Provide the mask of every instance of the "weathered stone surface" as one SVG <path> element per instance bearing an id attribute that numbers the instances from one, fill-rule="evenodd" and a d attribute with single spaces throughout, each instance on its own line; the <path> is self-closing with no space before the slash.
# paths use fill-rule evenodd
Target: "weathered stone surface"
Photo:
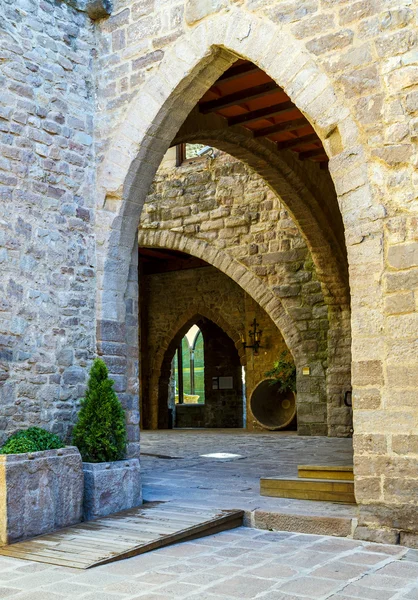
<path id="1" fill-rule="evenodd" d="M 84 495 L 83 516 L 84 520 L 90 520 L 137 506 L 142 505 L 142 496 L 140 478 L 140 466 L 137 458 L 107 463 L 83 463 L 84 481 Z"/>
<path id="2" fill-rule="evenodd" d="M 119 387 L 133 399 L 138 395 L 138 341 L 133 306 L 137 299 L 134 258 L 128 269 L 141 207 L 161 157 L 198 99 L 238 55 L 263 67 L 288 92 L 318 132 L 330 152 L 330 171 L 339 199 L 326 204 L 322 178 L 313 177 L 314 167 L 295 158 L 293 167 L 282 161 L 275 177 L 291 183 L 280 195 L 293 214 L 297 214 L 308 245 L 318 252 L 313 256 L 330 313 L 339 326 L 328 334 L 327 361 L 336 360 L 336 368 L 327 367 L 339 389 L 328 389 L 334 412 L 341 408 L 342 390 L 350 376 L 338 372 L 352 349 L 354 363 L 381 362 L 381 373 L 358 369 L 354 390 L 358 399 L 366 388 L 378 389 L 382 402 L 378 409 L 354 409 L 354 428 L 367 439 L 384 439 L 375 445 L 384 456 L 391 456 L 391 438 L 401 430 L 415 436 L 418 420 L 412 399 L 416 389 L 417 354 L 414 350 L 417 308 L 414 269 L 402 258 L 387 255 L 391 247 L 416 243 L 417 162 L 416 149 L 417 84 L 418 80 L 416 10 L 411 3 L 328 0 L 229 0 L 220 14 L 212 10 L 217 2 L 202 2 L 201 19 L 190 25 L 184 17 L 187 2 L 167 3 L 132 0 L 116 0 L 112 16 L 95 21 L 69 4 L 50 0 L 3 0 L 0 4 L 2 53 L 0 63 L 0 171 L 1 201 L 0 240 L 0 362 L 0 394 L 2 437 L 27 424 L 41 424 L 69 437 L 83 383 L 65 384 L 63 374 L 68 367 L 87 368 L 96 350 L 96 339 L 103 343 L 117 342 L 130 348 L 125 375 L 119 372 Z M 347 244 L 350 273 L 352 346 L 349 337 L 348 312 L 341 314 L 340 289 L 335 289 L 336 272 L 328 269 L 334 254 L 323 252 L 337 225 Z M 397 507 L 388 519 L 393 524 L 415 502 L 404 490 L 416 486 L 410 473 L 404 488 L 383 488 L 384 474 L 380 474 L 385 506 Z M 236 239 L 229 228 L 215 228 L 231 215 L 208 216 L 217 226 L 201 232 L 208 245 L 218 235 L 220 244 Z M 385 297 L 395 285 L 414 294 L 415 308 L 411 313 Z M 235 178 L 229 173 L 217 200 L 226 206 Z M 129 429 L 132 444 L 138 444 L 137 408 L 131 411 Z M 257 263 L 257 252 L 253 252 L 252 272 L 267 278 L 271 264 Z M 320 236 L 314 228 L 316 211 L 310 202 L 315 195 L 325 226 Z M 65 347 L 74 349 L 73 364 L 60 364 L 58 358 Z M 236 147 L 237 157 L 248 160 L 249 135 Z M 250 224 L 236 226 L 236 236 L 248 236 Z M 314 333 L 309 348 L 316 354 L 322 345 Z M 185 235 L 192 234 L 198 221 L 184 223 Z M 209 211 L 203 187 L 194 190 Z M 294 187 L 300 191 L 307 179 L 309 184 L 296 203 Z M 251 239 L 264 255 L 266 240 Z M 251 163 L 265 177 L 262 159 Z M 361 456 L 366 464 L 371 460 L 364 443 Z M 170 224 L 174 229 L 182 215 L 176 215 Z M 307 306 L 294 306 L 302 317 Z M 267 223 L 278 221 L 272 210 Z M 162 49 L 162 60 L 152 52 Z"/>
<path id="3" fill-rule="evenodd" d="M 188 25 L 192 25 L 197 22 L 211 14 L 217 12 L 227 4 L 225 0 L 187 0 L 185 4 L 185 19 Z"/>
<path id="4" fill-rule="evenodd" d="M 351 518 L 341 518 L 328 516 L 324 517 L 295 514 L 282 513 L 269 511 L 255 510 L 247 518 L 248 525 L 254 526 L 260 529 L 279 531 L 283 531 L 302 532 L 307 534 L 322 535 L 328 535 L 340 537 L 346 537 L 352 535 L 353 521 Z"/>
<path id="5" fill-rule="evenodd" d="M 0 361 L 7 364 L 7 380 L 0 381 L 1 417 L 8 415 L 0 430 L 0 442 L 17 429 L 32 425 L 44 426 L 68 439 L 82 391 L 79 385 L 86 376 L 87 366 L 95 352 L 95 237 L 92 220 L 87 219 L 94 209 L 93 164 L 92 146 L 94 102 L 91 87 L 91 53 L 94 43 L 92 25 L 87 15 L 62 2 L 25 0 L 19 3 L 6 0 L 0 3 L 1 22 L 0 101 L 0 261 L 1 265 L 0 296 L 0 318 L 2 323 L 8 322 L 6 335 L 4 325 L 0 337 Z"/>
<path id="6" fill-rule="evenodd" d="M 85 9 L 90 18 L 94 20 L 106 17 L 110 15 L 112 11 L 112 0 L 86 0 L 86 4 Z"/>
<path id="7" fill-rule="evenodd" d="M 375 529 L 367 527 L 361 526 L 357 526 L 355 530 L 353 535 L 354 539 L 362 540 L 382 544 L 399 544 L 400 536 L 399 531 L 392 529 Z"/>
<path id="8" fill-rule="evenodd" d="M 411 243 L 400 244 L 395 246 L 391 246 L 388 251 L 388 261 L 390 266 L 400 270 L 418 266 L 418 242 L 409 242 Z"/>
<path id="9" fill-rule="evenodd" d="M 64 449 L 14 455 L 0 455 L 0 475 L 1 481 L 0 508 L 1 512 L 0 543 L 5 544 L 32 537 L 78 523 L 82 518 L 84 479 L 81 457 L 77 447 L 68 447 Z"/>
<path id="10" fill-rule="evenodd" d="M 111 14 L 113 6 L 112 0 L 62 0 L 70 6 L 80 11 L 86 12 L 92 20 L 94 20 L 102 18 L 107 17 Z"/>

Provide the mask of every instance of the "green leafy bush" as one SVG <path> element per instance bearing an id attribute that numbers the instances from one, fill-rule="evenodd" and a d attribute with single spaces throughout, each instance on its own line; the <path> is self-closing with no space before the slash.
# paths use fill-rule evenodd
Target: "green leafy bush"
<path id="1" fill-rule="evenodd" d="M 275 380 L 273 384 L 279 383 L 279 391 L 284 392 L 289 391 L 296 392 L 296 367 L 289 352 L 285 350 L 280 355 L 279 360 L 275 362 L 273 368 L 265 373 L 265 377 L 270 377 Z"/>
<path id="2" fill-rule="evenodd" d="M 25 430 L 21 430 L 10 436 L 3 446 L 0 450 L 1 454 L 17 454 L 29 452 L 34 452 L 60 448 L 64 447 L 64 443 L 58 436 L 38 427 L 31 427 Z"/>
<path id="3" fill-rule="evenodd" d="M 78 448 L 85 462 L 108 462 L 124 459 L 126 452 L 126 436 L 125 413 L 113 389 L 113 380 L 109 379 L 107 367 L 103 360 L 96 359 L 91 368 L 86 395 L 82 402 L 82 406 L 78 416 L 78 420 L 73 431 L 73 442 Z"/>

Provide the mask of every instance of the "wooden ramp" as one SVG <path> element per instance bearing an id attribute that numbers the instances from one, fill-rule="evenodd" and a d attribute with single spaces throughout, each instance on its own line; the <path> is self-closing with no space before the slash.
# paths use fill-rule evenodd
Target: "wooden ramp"
<path id="1" fill-rule="evenodd" d="M 216 533 L 242 525 L 244 510 L 223 510 L 207 508 L 192 508 L 170 503 L 154 503 L 60 530 L 56 532 L 6 546 L 0 547 L 0 555 L 74 568 L 85 569 L 145 553 L 164 546 Z"/>

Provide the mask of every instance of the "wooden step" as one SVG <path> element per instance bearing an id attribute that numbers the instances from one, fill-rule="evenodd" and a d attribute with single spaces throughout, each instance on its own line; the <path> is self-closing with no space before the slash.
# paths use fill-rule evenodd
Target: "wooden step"
<path id="1" fill-rule="evenodd" d="M 260 481 L 260 495 L 265 496 L 309 500 L 338 502 L 343 503 L 355 503 L 354 488 L 354 482 L 345 480 L 322 480 L 302 478 L 303 479 L 293 478 L 262 478 Z"/>
<path id="2" fill-rule="evenodd" d="M 329 466 L 307 465 L 298 465 L 298 477 L 303 478 L 325 480 L 337 480 L 354 481 L 353 466 Z"/>
<path id="3" fill-rule="evenodd" d="M 241 526 L 243 521 L 244 510 L 221 510 L 204 507 L 188 507 L 168 502 L 151 504 L 99 519 L 59 530 L 55 532 L 6 546 L 0 547 L 0 555 L 74 568 L 85 569 L 145 553 L 168 545 L 209 535 Z"/>

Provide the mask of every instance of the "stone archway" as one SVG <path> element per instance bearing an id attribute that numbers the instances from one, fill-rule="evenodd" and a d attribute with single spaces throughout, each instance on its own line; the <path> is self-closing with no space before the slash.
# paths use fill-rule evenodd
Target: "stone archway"
<path id="1" fill-rule="evenodd" d="M 223 273 L 240 286 L 265 312 L 280 332 L 293 357 L 297 369 L 298 407 L 304 406 L 307 415 L 312 402 L 316 405 L 317 423 L 321 421 L 322 430 L 327 431 L 326 421 L 331 424 L 338 423 L 338 410 L 334 415 L 334 406 L 327 401 L 327 374 L 323 371 L 322 356 L 311 348 L 311 338 L 298 328 L 297 323 L 286 310 L 280 298 L 274 294 L 267 284 L 247 267 L 235 259 L 226 251 L 219 250 L 205 241 L 170 231 L 147 229 L 138 232 L 138 242 L 140 247 L 157 248 L 181 251 L 203 260 Z M 220 325 L 232 339 L 242 354 L 243 350 L 237 331 L 230 331 L 224 318 L 224 326 L 219 323 L 219 316 L 214 320 L 207 310 L 203 315 Z M 182 325 L 178 323 L 174 330 L 167 333 L 161 341 L 161 349 L 166 348 L 177 331 Z M 305 426 L 305 432 L 310 427 L 315 427 L 315 422 L 310 421 L 310 416 L 304 421 L 301 408 L 299 423 L 300 427 Z M 308 386 L 302 375 L 302 368 L 307 365 L 311 367 L 312 374 Z M 191 316 L 199 311 L 201 304 L 192 304 L 188 312 Z M 152 359 L 158 369 L 159 360 Z M 322 408 L 323 414 L 321 420 L 320 413 Z"/>
<path id="2" fill-rule="evenodd" d="M 347 259 L 345 252 L 345 241 L 337 235 L 328 248 L 317 249 L 310 239 L 305 240 L 314 260 L 316 272 L 328 310 L 327 385 L 326 393 L 328 404 L 328 435 L 349 435 L 351 424 L 347 409 L 342 400 L 346 391 L 351 390 L 351 325 L 350 292 L 348 282 Z M 262 140 L 255 138 L 242 127 L 221 127 L 220 118 L 213 115 L 200 117 L 192 112 L 176 136 L 172 143 L 199 143 L 212 146 L 227 153 L 241 161 L 254 170 L 275 193 L 286 206 L 292 205 L 295 197 L 302 193 L 294 180 L 284 182 L 282 173 L 285 166 L 282 159 Z M 311 181 L 310 189 L 303 192 L 307 204 L 312 203 L 311 210 L 315 211 L 317 199 L 327 196 L 328 207 L 336 193 L 326 185 L 321 188 L 323 197 L 315 187 L 319 183 L 314 181 L 315 173 L 311 173 Z M 286 156 L 286 161 L 293 164 L 292 173 L 298 173 L 301 178 L 303 167 L 296 158 Z M 286 317 L 291 320 L 289 313 Z"/>
<path id="3" fill-rule="evenodd" d="M 102 231 L 98 252 L 101 256 L 101 288 L 98 299 L 99 321 L 105 317 L 109 307 L 102 300 L 102 296 L 112 296 L 115 304 L 113 320 L 124 312 L 123 299 L 116 293 L 125 288 L 128 268 L 127 259 L 131 253 L 143 200 L 162 157 L 187 115 L 208 86 L 240 55 L 251 60 L 278 82 L 315 127 L 329 154 L 331 173 L 341 166 L 336 157 L 348 151 L 351 157 L 350 167 L 354 167 L 359 151 L 356 140 L 356 127 L 347 110 L 334 92 L 331 83 L 314 63 L 306 51 L 274 25 L 248 15 L 239 9 L 235 9 L 227 15 L 218 16 L 198 26 L 190 31 L 187 39 L 181 38 L 153 76 L 132 104 L 99 174 L 101 203 L 97 224 Z M 327 247 L 328 232 L 324 233 L 314 217 L 302 231 L 311 246 L 316 239 L 319 246 Z M 300 225 L 306 222 L 306 206 L 301 198 L 295 198 L 294 206 L 287 206 Z M 282 50 L 276 55 L 268 56 L 265 40 L 274 38 Z M 296 93 L 290 84 L 296 77 L 299 83 Z M 338 191 L 347 191 L 340 183 Z M 117 277 L 109 276 L 117 270 Z M 288 57 L 301 57 L 293 61 Z"/>
<path id="4" fill-rule="evenodd" d="M 349 246 L 348 265 L 368 264 L 368 244 L 361 246 L 370 220 L 370 210 L 376 215 L 370 190 L 365 155 L 356 124 L 344 102 L 337 94 L 330 80 L 315 62 L 304 46 L 279 27 L 235 7 L 225 14 L 210 17 L 192 28 L 175 43 L 133 101 L 123 124 L 113 139 L 99 175 L 99 209 L 97 214 L 98 262 L 97 333 L 99 347 L 103 347 L 116 336 L 125 337 L 126 306 L 136 301 L 129 276 L 134 264 L 136 231 L 143 202 L 156 170 L 166 150 L 195 104 L 212 83 L 239 57 L 252 61 L 282 87 L 316 130 L 330 158 L 329 168 L 338 196 Z M 311 213 L 312 218 L 302 231 L 312 248 L 324 249 L 329 257 L 328 232 L 323 231 L 315 215 Z M 137 353 L 134 349 L 127 363 L 126 387 L 127 399 L 132 405 L 129 418 L 137 422 L 135 403 L 135 365 Z M 298 197 L 289 209 L 300 224 L 307 224 L 303 199 Z M 358 359 L 359 386 L 363 385 L 363 373 L 369 358 L 363 361 L 364 351 Z M 271 43 L 280 50 L 276 53 L 270 53 Z M 138 438 L 133 431 L 131 439 L 134 444 Z M 318 258 L 313 250 L 314 261 Z"/>
<path id="5" fill-rule="evenodd" d="M 162 402 L 164 404 L 170 376 L 171 364 L 175 351 L 184 336 L 193 324 L 204 318 L 218 326 L 228 337 L 233 342 L 238 354 L 241 365 L 245 366 L 246 361 L 245 350 L 241 341 L 239 333 L 230 325 L 224 317 L 198 301 L 195 305 L 189 307 L 187 313 L 182 315 L 178 321 L 172 325 L 161 343 L 158 351 L 153 358 L 153 365 L 150 374 L 149 388 L 150 422 L 154 428 L 165 428 L 166 424 L 164 419 Z"/>

